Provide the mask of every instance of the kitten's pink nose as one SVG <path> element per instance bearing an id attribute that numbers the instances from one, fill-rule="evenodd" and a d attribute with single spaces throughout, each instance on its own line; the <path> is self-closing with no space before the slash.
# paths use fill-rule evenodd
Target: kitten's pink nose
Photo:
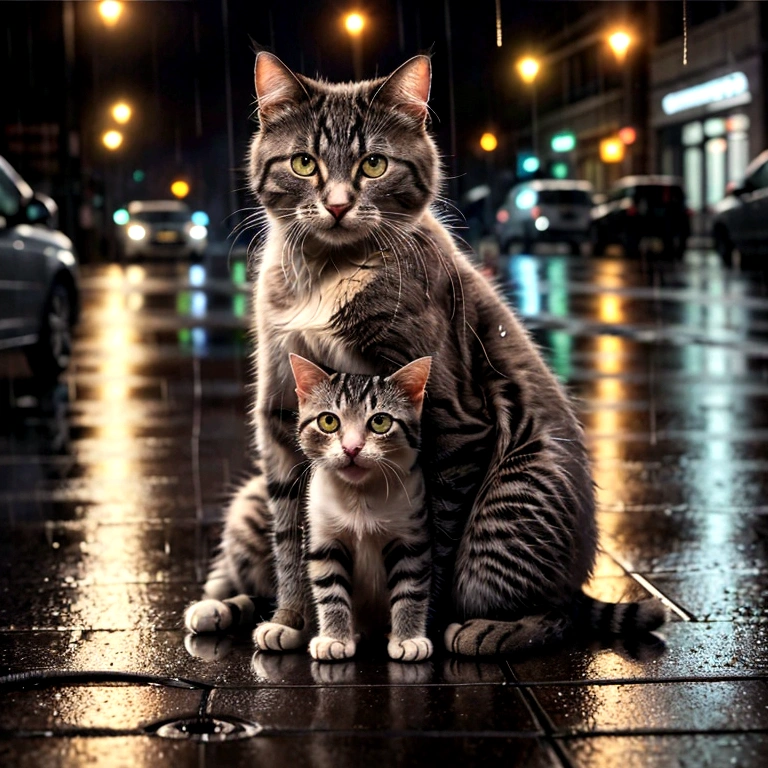
<path id="1" fill-rule="evenodd" d="M 345 454 L 351 458 L 355 458 L 360 452 L 363 446 L 359 444 L 353 444 L 349 445 L 343 444 L 342 448 Z"/>
<path id="2" fill-rule="evenodd" d="M 328 210 L 337 221 L 340 221 L 343 216 L 349 211 L 352 206 L 348 203 L 339 205 L 337 204 L 325 204 L 326 209 Z"/>

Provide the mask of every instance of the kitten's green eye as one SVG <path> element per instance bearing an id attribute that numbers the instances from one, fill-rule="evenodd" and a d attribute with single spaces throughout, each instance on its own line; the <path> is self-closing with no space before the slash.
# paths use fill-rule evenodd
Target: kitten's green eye
<path id="1" fill-rule="evenodd" d="M 393 422 L 392 417 L 385 413 L 380 413 L 373 415 L 369 421 L 369 427 L 375 434 L 385 434 L 391 429 Z"/>
<path id="2" fill-rule="evenodd" d="M 291 159 L 291 168 L 297 175 L 305 177 L 314 175 L 317 169 L 317 163 L 309 154 L 296 154 Z"/>
<path id="3" fill-rule="evenodd" d="M 361 169 L 364 175 L 371 178 L 377 178 L 383 175 L 387 168 L 388 162 L 386 158 L 382 155 L 376 154 L 372 154 L 364 159 L 361 165 Z"/>
<path id="4" fill-rule="evenodd" d="M 333 413 L 325 412 L 319 415 L 317 419 L 317 423 L 320 430 L 328 434 L 336 432 L 339 429 L 340 423 L 339 419 Z"/>

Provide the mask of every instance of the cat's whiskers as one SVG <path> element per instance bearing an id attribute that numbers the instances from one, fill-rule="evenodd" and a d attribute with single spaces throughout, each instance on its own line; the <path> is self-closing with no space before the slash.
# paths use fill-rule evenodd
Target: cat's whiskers
<path id="1" fill-rule="evenodd" d="M 393 472 L 394 477 L 398 480 L 408 501 L 409 506 L 412 506 L 412 502 L 404 482 L 403 478 L 405 475 L 405 471 L 394 462 L 386 457 L 380 457 L 379 459 L 383 473 L 386 468 Z"/>

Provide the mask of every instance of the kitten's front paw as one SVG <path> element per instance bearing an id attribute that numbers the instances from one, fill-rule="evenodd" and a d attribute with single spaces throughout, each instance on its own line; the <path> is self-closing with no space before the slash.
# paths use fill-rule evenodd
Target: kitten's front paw
<path id="1" fill-rule="evenodd" d="M 320 661 L 328 661 L 341 660 L 354 657 L 356 649 L 356 643 L 354 639 L 342 640 L 325 636 L 316 636 L 311 641 L 309 647 L 309 652 L 313 659 Z"/>
<path id="2" fill-rule="evenodd" d="M 305 642 L 305 636 L 302 631 L 274 622 L 265 622 L 258 625 L 253 632 L 253 640 L 259 650 L 266 651 L 289 651 L 301 648 Z"/>
<path id="3" fill-rule="evenodd" d="M 430 657 L 433 651 L 433 646 L 431 641 L 425 637 L 414 637 L 416 638 L 400 639 L 394 638 L 390 639 L 387 648 L 389 657 L 394 660 L 411 662 L 424 660 Z"/>
<path id="4" fill-rule="evenodd" d="M 184 623 L 187 630 L 195 634 L 209 633 L 226 631 L 232 625 L 232 614 L 228 606 L 221 601 L 214 599 L 204 599 L 189 606 L 185 612 Z"/>

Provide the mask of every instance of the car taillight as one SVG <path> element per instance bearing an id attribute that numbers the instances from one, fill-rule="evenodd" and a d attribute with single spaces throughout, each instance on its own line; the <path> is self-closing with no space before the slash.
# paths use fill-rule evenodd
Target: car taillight
<path id="1" fill-rule="evenodd" d="M 531 216 L 534 220 L 538 218 L 540 216 L 541 212 L 540 207 L 538 206 L 534 206 L 531 210 Z"/>
<path id="2" fill-rule="evenodd" d="M 497 222 L 502 223 L 506 223 L 509 219 L 509 212 L 505 209 L 501 209 L 497 211 L 496 218 Z"/>

